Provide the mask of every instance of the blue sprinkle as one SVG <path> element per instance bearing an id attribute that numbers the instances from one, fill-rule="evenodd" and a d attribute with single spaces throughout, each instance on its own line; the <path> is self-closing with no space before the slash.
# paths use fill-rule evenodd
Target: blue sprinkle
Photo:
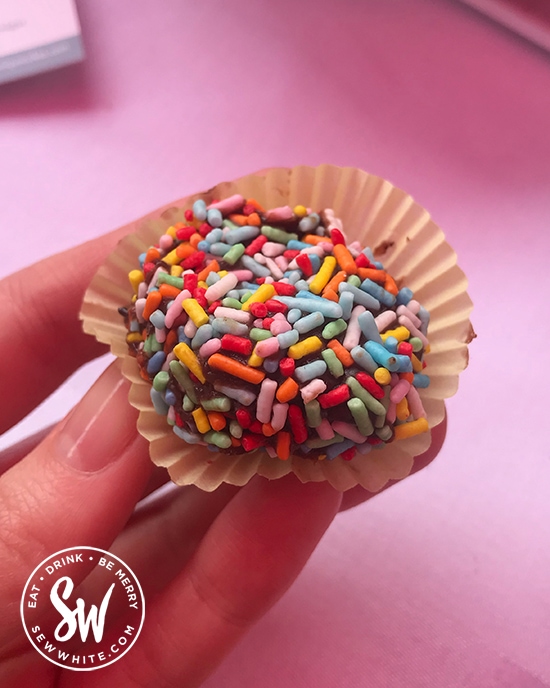
<path id="1" fill-rule="evenodd" d="M 159 308 L 150 315 L 149 320 L 155 328 L 159 329 L 163 329 L 165 325 L 165 315 Z"/>
<path id="2" fill-rule="evenodd" d="M 315 294 L 309 291 L 304 290 L 300 290 L 296 295 L 296 298 L 300 298 L 313 299 L 324 302 L 327 300 L 323 297 Z"/>
<path id="3" fill-rule="evenodd" d="M 150 396 L 155 410 L 157 414 L 162 415 L 167 415 L 168 411 L 168 406 L 165 402 L 162 393 L 158 391 L 151 387 L 150 392 Z"/>
<path id="4" fill-rule="evenodd" d="M 205 241 L 210 244 L 222 241 L 223 235 L 223 230 L 219 227 L 211 230 L 205 237 Z M 203 243 L 202 241 L 198 243 Z"/>
<path id="5" fill-rule="evenodd" d="M 383 264 L 379 261 L 374 261 L 374 265 L 376 269 L 383 270 L 384 268 Z"/>
<path id="6" fill-rule="evenodd" d="M 181 343 L 185 343 L 189 345 L 190 344 L 190 340 L 186 335 L 184 330 L 184 326 L 180 325 L 182 326 L 178 326 L 177 332 L 178 336 L 178 342 Z"/>
<path id="7" fill-rule="evenodd" d="M 141 253 L 139 256 L 139 263 L 142 268 L 145 262 L 146 253 Z"/>
<path id="8" fill-rule="evenodd" d="M 398 341 L 395 337 L 390 336 L 386 338 L 386 340 L 384 344 L 386 349 L 392 353 L 396 355 L 399 342 Z"/>
<path id="9" fill-rule="evenodd" d="M 295 285 L 296 282 L 301 279 L 302 275 L 301 276 L 301 271 L 297 270 L 294 270 L 288 273 L 284 273 L 287 278 L 290 284 Z"/>
<path id="10" fill-rule="evenodd" d="M 266 266 L 262 265 L 255 260 L 251 257 L 245 254 L 240 258 L 243 268 L 250 270 L 257 277 L 266 277 L 271 276 L 271 272 Z"/>
<path id="11" fill-rule="evenodd" d="M 367 352 L 364 347 L 359 346 L 355 346 L 350 352 L 351 355 L 354 361 L 368 372 L 372 375 L 378 367 L 379 367 L 369 352 Z"/>
<path id="12" fill-rule="evenodd" d="M 276 358 L 267 357 L 269 358 L 264 359 L 263 366 L 264 370 L 271 374 L 275 373 L 279 368 L 279 360 Z"/>
<path id="13" fill-rule="evenodd" d="M 369 311 L 364 311 L 358 318 L 358 323 L 363 333 L 367 339 L 375 341 L 381 344 L 383 343 L 378 330 L 373 314 Z"/>
<path id="14" fill-rule="evenodd" d="M 311 232 L 319 226 L 320 219 L 318 213 L 311 213 L 311 214 L 301 219 L 298 225 L 300 231 L 305 232 Z"/>
<path id="15" fill-rule="evenodd" d="M 161 369 L 164 363 L 166 356 L 163 351 L 158 351 L 150 358 L 147 364 L 147 372 L 152 375 L 158 373 Z"/>
<path id="16" fill-rule="evenodd" d="M 430 319 L 430 315 L 428 311 L 422 306 L 421 306 L 416 316 L 421 320 L 421 325 L 420 329 L 425 336 L 426 334 Z"/>
<path id="17" fill-rule="evenodd" d="M 130 323 L 130 332 L 139 332 L 140 330 L 139 322 L 136 320 L 132 320 Z"/>
<path id="18" fill-rule="evenodd" d="M 303 279 L 301 279 L 296 282 L 294 286 L 298 289 L 300 290 L 304 290 L 308 289 L 309 285 L 307 281 Z M 307 293 L 304 291 L 302 291 L 302 293 Z"/>
<path id="19" fill-rule="evenodd" d="M 340 294 L 339 299 L 339 304 L 342 309 L 342 318 L 349 321 L 353 307 L 354 301 L 353 294 L 350 292 L 345 292 L 345 291 Z"/>
<path id="20" fill-rule="evenodd" d="M 212 325 L 208 324 L 204 324 L 198 328 L 196 333 L 192 340 L 191 347 L 194 350 L 198 349 L 206 342 L 213 337 L 213 330 Z"/>
<path id="21" fill-rule="evenodd" d="M 327 365 L 324 360 L 318 359 L 305 365 L 295 368 L 295 376 L 301 384 L 322 376 L 327 371 Z"/>
<path id="22" fill-rule="evenodd" d="M 255 283 L 246 282 L 242 282 L 242 285 L 246 291 L 256 291 L 259 287 L 259 285 Z"/>
<path id="23" fill-rule="evenodd" d="M 355 303 L 365 306 L 368 310 L 378 310 L 380 307 L 380 302 L 374 297 L 362 290 L 347 283 L 343 282 L 338 287 L 340 295 L 341 294 L 346 291 L 351 292 Z"/>
<path id="24" fill-rule="evenodd" d="M 175 395 L 173 391 L 169 390 L 167 390 L 164 395 L 164 399 L 166 404 L 170 406 L 176 404 L 177 400 Z"/>
<path id="25" fill-rule="evenodd" d="M 430 383 L 430 379 L 427 375 L 423 374 L 414 374 L 413 385 L 418 388 L 427 388 Z"/>
<path id="26" fill-rule="evenodd" d="M 209 224 L 213 227 L 218 227 L 222 225 L 223 219 L 222 214 L 219 209 L 215 208 L 211 208 L 207 213 L 206 219 Z"/>
<path id="27" fill-rule="evenodd" d="M 396 306 L 403 305 L 407 305 L 413 297 L 413 293 L 411 289 L 405 287 L 400 289 L 397 295 L 396 300 Z"/>
<path id="28" fill-rule="evenodd" d="M 273 299 L 280 301 L 291 308 L 295 308 L 309 313 L 318 311 L 327 317 L 334 318 L 342 318 L 342 309 L 339 304 L 336 303 L 327 299 L 295 298 L 293 297 L 278 296 Z"/>
<path id="29" fill-rule="evenodd" d="M 301 250 L 307 248 L 311 248 L 311 245 L 307 243 L 299 241 L 300 240 L 290 240 L 287 245 L 287 249 L 290 250 Z"/>
<path id="30" fill-rule="evenodd" d="M 299 333 L 293 329 L 286 332 L 277 335 L 277 339 L 279 343 L 280 349 L 286 349 L 299 341 Z"/>
<path id="31" fill-rule="evenodd" d="M 291 325 L 295 323 L 298 319 L 302 317 L 302 313 L 299 309 L 295 308 L 291 308 L 287 313 L 287 320 Z"/>
<path id="32" fill-rule="evenodd" d="M 202 437 L 198 435 L 192 434 L 182 428 L 181 428 L 174 424 L 173 428 L 173 432 L 179 437 L 189 444 L 202 444 Z"/>
<path id="33" fill-rule="evenodd" d="M 211 286 L 221 279 L 219 275 L 215 272 L 214 273 L 213 271 L 208 274 L 206 279 L 205 281 L 209 287 L 210 286 Z"/>
<path id="34" fill-rule="evenodd" d="M 226 243 L 232 245 L 244 242 L 253 239 L 260 234 L 260 228 L 255 226 L 245 225 L 229 231 L 225 238 Z"/>
<path id="35" fill-rule="evenodd" d="M 389 292 L 372 280 L 368 279 L 365 279 L 360 286 L 361 289 L 369 294 L 386 306 L 391 308 L 394 304 L 396 299 L 394 295 Z"/>
<path id="36" fill-rule="evenodd" d="M 331 445 L 325 448 L 326 454 L 326 459 L 331 461 L 351 447 L 355 447 L 355 443 L 350 440 L 345 440 L 345 441 Z"/>
<path id="37" fill-rule="evenodd" d="M 206 204 L 205 204 L 204 200 L 200 199 L 193 203 L 192 209 L 195 218 L 201 222 L 205 220 L 207 216 Z"/>
<path id="38" fill-rule="evenodd" d="M 324 316 L 320 312 L 316 311 L 296 321 L 293 326 L 296 331 L 301 334 L 304 334 L 314 329 L 323 325 L 325 321 Z"/>
<path id="39" fill-rule="evenodd" d="M 213 244 L 209 244 L 207 249 L 210 253 L 214 255 L 220 256 L 224 255 L 232 248 L 225 243 L 220 242 L 216 242 Z M 199 242 L 199 244 L 208 243 L 206 242 Z"/>
<path id="40" fill-rule="evenodd" d="M 374 264 L 375 261 L 374 256 L 371 249 L 368 247 L 366 247 L 362 252 L 368 259 L 370 262 Z"/>
<path id="41" fill-rule="evenodd" d="M 376 362 L 390 371 L 395 372 L 399 369 L 400 365 L 399 361 L 397 360 L 397 356 L 389 352 L 384 346 L 372 341 L 367 341 L 364 346 L 365 350 L 369 353 Z"/>
<path id="42" fill-rule="evenodd" d="M 321 264 L 321 259 L 315 254 L 309 254 L 310 261 L 312 265 L 313 271 L 313 273 L 317 273 L 319 271 Z"/>
<path id="43" fill-rule="evenodd" d="M 412 364 L 411 360 L 408 356 L 404 355 L 399 355 L 399 353 L 396 357 L 398 361 L 399 365 L 397 372 L 401 373 L 408 372 L 413 372 Z"/>

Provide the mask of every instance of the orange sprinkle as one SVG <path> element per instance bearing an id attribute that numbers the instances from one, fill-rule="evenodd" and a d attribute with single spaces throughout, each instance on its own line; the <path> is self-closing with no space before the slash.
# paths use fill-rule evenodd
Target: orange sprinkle
<path id="1" fill-rule="evenodd" d="M 403 379 L 407 381 L 411 384 L 413 383 L 414 378 L 414 374 L 409 372 L 407 373 L 400 373 L 399 375 L 400 379 Z"/>
<path id="2" fill-rule="evenodd" d="M 253 198 L 251 198 L 246 200 L 246 205 L 250 205 L 254 207 L 259 212 L 263 212 L 266 210 Z"/>
<path id="3" fill-rule="evenodd" d="M 159 250 L 153 247 L 152 247 L 148 249 L 148 250 L 145 257 L 145 263 L 152 262 L 159 259 L 160 258 L 160 254 Z"/>
<path id="4" fill-rule="evenodd" d="M 321 236 L 308 234 L 301 240 L 307 243 L 314 245 L 324 242 L 332 243 L 328 237 Z"/>
<path id="5" fill-rule="evenodd" d="M 371 268 L 358 268 L 358 275 L 362 280 L 366 279 L 370 279 L 375 282 L 382 284 L 385 282 L 387 275 L 384 270 L 379 270 Z"/>
<path id="6" fill-rule="evenodd" d="M 213 430 L 217 431 L 221 431 L 226 425 L 226 419 L 223 413 L 213 411 L 207 413 L 208 419 Z"/>
<path id="7" fill-rule="evenodd" d="M 395 296 L 397 295 L 399 290 L 398 289 L 397 285 L 394 279 L 388 274 L 386 277 L 385 283 L 384 284 L 384 288 L 389 292 Z"/>
<path id="8" fill-rule="evenodd" d="M 233 447 L 237 447 L 241 446 L 241 441 L 238 439 L 234 437 L 231 437 L 231 443 Z"/>
<path id="9" fill-rule="evenodd" d="M 231 375 L 242 379 L 253 384 L 260 384 L 266 376 L 264 372 L 250 367 L 228 357 L 218 353 L 214 353 L 208 360 L 208 365 L 212 368 L 224 371 Z"/>
<path id="10" fill-rule="evenodd" d="M 189 242 L 191 246 L 192 246 L 195 250 L 199 242 L 203 240 L 203 237 L 198 233 L 194 233 L 190 238 Z"/>
<path id="11" fill-rule="evenodd" d="M 186 242 L 179 245 L 176 249 L 176 255 L 182 260 L 188 257 L 197 251 L 190 243 Z M 199 234 L 192 236 L 197 236 L 202 239 Z"/>
<path id="12" fill-rule="evenodd" d="M 157 310 L 162 300 L 162 294 L 158 291 L 151 291 L 147 296 L 143 312 L 143 318 L 148 321 L 150 316 L 155 310 Z"/>
<path id="13" fill-rule="evenodd" d="M 206 280 L 206 277 L 212 272 L 218 272 L 220 268 L 218 263 L 215 258 L 208 266 L 198 273 L 197 277 L 199 282 Z"/>
<path id="14" fill-rule="evenodd" d="M 338 296 L 334 290 L 325 288 L 322 293 L 322 297 L 335 302 L 338 302 L 339 300 Z"/>
<path id="15" fill-rule="evenodd" d="M 339 284 L 346 280 L 347 276 L 346 271 L 340 271 L 334 275 L 327 284 L 324 291 L 328 290 L 332 290 L 332 291 L 337 293 Z M 323 295 L 324 297 L 324 292 Z"/>
<path id="16" fill-rule="evenodd" d="M 411 356 L 411 360 L 413 368 L 414 373 L 421 373 L 423 369 L 423 367 L 422 363 L 414 353 Z"/>
<path id="17" fill-rule="evenodd" d="M 248 224 L 248 217 L 244 215 L 238 214 L 232 214 L 228 216 L 228 219 L 235 224 L 239 226 L 243 226 L 247 224 Z"/>
<path id="18" fill-rule="evenodd" d="M 354 361 L 350 354 L 338 340 L 333 339 L 326 345 L 331 349 L 332 349 L 339 360 L 344 366 L 349 367 L 353 365 Z"/>
<path id="19" fill-rule="evenodd" d="M 262 432 L 264 436 L 269 437 L 273 436 L 276 432 L 271 425 L 272 424 L 263 424 L 262 427 Z"/>
<path id="20" fill-rule="evenodd" d="M 172 299 L 177 297 L 181 292 L 181 290 L 169 284 L 164 283 L 159 286 L 159 293 L 164 297 Z"/>
<path id="21" fill-rule="evenodd" d="M 290 439 L 291 441 L 290 433 L 282 431 L 280 431 L 277 436 L 277 441 L 276 452 L 279 459 L 283 460 L 287 460 L 290 455 Z"/>
<path id="22" fill-rule="evenodd" d="M 278 389 L 276 393 L 276 397 L 279 402 L 284 403 L 288 402 L 292 399 L 297 395 L 299 390 L 299 386 L 293 378 L 289 377 L 284 381 Z"/>
<path id="23" fill-rule="evenodd" d="M 173 225 L 175 230 L 182 229 L 187 226 L 188 226 L 186 222 L 178 222 Z"/>
<path id="24" fill-rule="evenodd" d="M 251 226 L 260 226 L 261 224 L 261 219 L 258 213 L 252 213 L 248 216 L 247 220 L 247 224 Z"/>
<path id="25" fill-rule="evenodd" d="M 148 374 L 146 368 L 140 368 L 140 371 L 139 371 L 142 378 L 148 382 L 150 382 Z"/>
<path id="26" fill-rule="evenodd" d="M 358 269 L 354 259 L 349 250 L 344 244 L 335 244 L 333 250 L 333 254 L 341 268 L 348 274 L 357 274 Z"/>
<path id="27" fill-rule="evenodd" d="M 164 352 L 167 356 L 178 342 L 177 330 L 171 329 L 168 332 L 164 345 Z"/>

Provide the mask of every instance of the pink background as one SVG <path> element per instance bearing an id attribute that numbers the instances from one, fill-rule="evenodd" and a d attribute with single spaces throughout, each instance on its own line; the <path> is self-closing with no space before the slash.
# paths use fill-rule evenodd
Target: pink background
<path id="1" fill-rule="evenodd" d="M 426 470 L 362 506 L 338 518 L 292 590 L 248 636 L 206 685 L 221 688 L 320 686 L 531 688 L 550 685 L 550 444 L 546 385 L 539 375 L 547 370 L 550 227 L 550 57 L 452 0 L 186 0 L 84 0 L 79 7 L 88 59 L 83 65 L 0 88 L 0 224 L 4 250 L 0 270 L 6 274 L 48 254 L 104 232 L 183 195 L 266 166 L 329 162 L 362 167 L 404 188 L 431 211 L 457 251 L 476 305 L 472 319 L 479 338 L 471 344 L 471 365 L 462 377 L 459 395 L 449 402 L 449 434 L 440 458 Z M 28 421 L 0 440 L 3 445 L 64 413 L 107 362 L 102 360 L 77 375 Z"/>

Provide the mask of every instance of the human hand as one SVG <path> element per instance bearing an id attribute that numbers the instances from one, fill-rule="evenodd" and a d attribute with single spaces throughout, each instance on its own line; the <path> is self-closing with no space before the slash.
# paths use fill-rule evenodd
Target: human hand
<path id="1" fill-rule="evenodd" d="M 301 484 L 293 474 L 273 482 L 257 476 L 243 488 L 224 485 L 211 494 L 193 487 L 175 488 L 145 502 L 144 498 L 168 480 L 167 472 L 150 464 L 147 444 L 136 431 L 136 412 L 127 401 L 128 385 L 113 363 L 63 421 L 0 454 L 0 685 L 5 686 L 121 686 L 194 686 L 200 684 L 251 625 L 276 602 L 296 578 L 338 510 L 351 507 L 373 496 L 358 487 L 341 495 L 326 483 Z M 27 578 L 40 561 L 57 551 L 79 545 L 108 549 L 125 561 L 137 575 L 144 591 L 148 611 L 140 637 L 127 655 L 98 673 L 66 671 L 44 659 L 28 642 L 19 616 L 19 602 Z M 0 282 L 4 327 L 0 334 L 0 377 L 3 393 L 0 403 L 0 433 L 17 423 L 82 364 L 107 350 L 82 332 L 78 313 L 85 289 L 97 267 L 122 236 L 115 232 L 36 264 L 31 273 L 19 272 Z M 415 471 L 433 459 L 443 444 L 445 424 L 436 428 L 431 449 L 415 461 Z"/>

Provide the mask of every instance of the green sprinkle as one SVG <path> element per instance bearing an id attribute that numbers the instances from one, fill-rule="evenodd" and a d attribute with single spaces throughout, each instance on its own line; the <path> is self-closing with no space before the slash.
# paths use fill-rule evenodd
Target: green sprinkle
<path id="1" fill-rule="evenodd" d="M 222 306 L 236 309 L 240 310 L 242 307 L 242 305 L 240 301 L 234 298 L 227 297 L 222 300 Z"/>
<path id="2" fill-rule="evenodd" d="M 251 297 L 252 293 L 250 290 L 246 291 L 241 295 L 240 300 L 241 304 L 244 303 Z"/>
<path id="3" fill-rule="evenodd" d="M 374 427 L 379 429 L 383 427 L 386 421 L 386 416 L 384 415 L 375 415 L 374 422 Z"/>
<path id="4" fill-rule="evenodd" d="M 363 401 L 357 398 L 348 399 L 347 405 L 352 415 L 360 433 L 365 436 L 370 436 L 374 430 L 368 411 Z"/>
<path id="5" fill-rule="evenodd" d="M 330 373 L 336 378 L 341 377 L 344 373 L 344 369 L 342 364 L 332 349 L 327 349 L 322 352 L 322 356 L 327 365 Z"/>
<path id="6" fill-rule="evenodd" d="M 237 421 L 233 420 L 231 422 L 230 420 L 229 430 L 231 435 L 236 438 L 241 438 L 243 433 L 243 429 L 239 424 Z"/>
<path id="7" fill-rule="evenodd" d="M 177 288 L 181 290 L 183 289 L 183 278 L 174 276 L 163 272 L 159 272 L 157 278 L 157 283 L 160 284 L 165 283 L 169 285 Z"/>
<path id="8" fill-rule="evenodd" d="M 224 219 L 222 223 L 223 228 L 224 227 L 227 227 L 232 230 L 233 229 L 237 229 L 238 227 L 238 225 L 237 225 L 228 219 Z"/>
<path id="9" fill-rule="evenodd" d="M 159 371 L 155 376 L 152 383 L 154 389 L 160 392 L 164 392 L 166 388 L 169 381 L 169 373 L 165 371 Z"/>
<path id="10" fill-rule="evenodd" d="M 234 265 L 242 256 L 244 254 L 245 248 L 244 244 L 239 243 L 232 246 L 230 250 L 223 255 L 223 261 L 230 264 L 230 265 Z"/>
<path id="11" fill-rule="evenodd" d="M 154 334 L 150 334 L 147 338 L 144 343 L 144 353 L 148 354 L 157 352 L 163 350 L 163 344 L 159 343 Z"/>
<path id="12" fill-rule="evenodd" d="M 361 282 L 360 278 L 356 275 L 352 275 L 348 277 L 347 282 L 350 285 L 359 288 L 361 284 Z"/>
<path id="13" fill-rule="evenodd" d="M 421 351 L 423 347 L 423 344 L 421 340 L 417 337 L 412 337 L 408 340 L 411 345 L 414 353 Z"/>
<path id="14" fill-rule="evenodd" d="M 263 225 L 261 229 L 261 233 L 266 236 L 272 241 L 277 243 L 281 243 L 285 245 L 291 240 L 298 240 L 298 235 L 294 233 L 289 233 L 283 230 L 279 229 L 267 225 Z"/>
<path id="15" fill-rule="evenodd" d="M 183 398 L 182 407 L 185 412 L 190 412 L 194 410 L 195 409 L 195 405 L 188 395 L 186 393 Z"/>
<path id="16" fill-rule="evenodd" d="M 188 374 L 187 368 L 179 361 L 174 360 L 169 363 L 170 370 L 181 388 L 189 397 L 193 403 L 198 404 L 194 386 Z"/>
<path id="17" fill-rule="evenodd" d="M 265 340 L 272 337 L 271 331 L 259 328 L 252 328 L 249 334 L 250 338 L 254 341 L 260 341 Z"/>
<path id="18" fill-rule="evenodd" d="M 173 426 L 175 425 L 175 421 L 169 417 L 167 416 L 166 418 L 168 425 Z"/>
<path id="19" fill-rule="evenodd" d="M 332 339 L 343 332 L 347 329 L 347 322 L 343 319 L 339 319 L 328 323 L 324 328 L 322 332 L 322 337 L 326 339 Z"/>
<path id="20" fill-rule="evenodd" d="M 209 431 L 204 435 L 204 439 L 208 444 L 212 444 L 222 449 L 228 449 L 231 445 L 231 438 L 229 434 L 220 432 L 213 431 Z"/>
<path id="21" fill-rule="evenodd" d="M 207 411 L 211 411 L 228 412 L 231 408 L 231 400 L 225 396 L 221 396 L 206 400 L 201 400 L 201 405 L 203 409 Z"/>
<path id="22" fill-rule="evenodd" d="M 344 440 L 343 436 L 336 433 L 332 439 L 325 440 L 321 439 L 315 439 L 307 440 L 305 444 L 312 449 L 325 447 L 340 442 Z"/>
<path id="23" fill-rule="evenodd" d="M 321 412 L 321 408 L 319 403 L 317 400 L 313 400 L 305 404 L 305 408 L 307 419 L 307 425 L 310 427 L 315 428 L 320 426 L 322 422 Z"/>
<path id="24" fill-rule="evenodd" d="M 350 388 L 353 395 L 361 400 L 369 410 L 376 414 L 385 416 L 386 410 L 382 404 L 377 400 L 365 389 L 360 384 L 354 377 L 349 377 L 346 379 L 346 383 Z"/>
<path id="25" fill-rule="evenodd" d="M 389 440 L 392 436 L 392 434 L 393 434 L 391 429 L 388 425 L 384 425 L 382 428 L 375 430 L 376 434 L 381 440 L 385 441 Z"/>

